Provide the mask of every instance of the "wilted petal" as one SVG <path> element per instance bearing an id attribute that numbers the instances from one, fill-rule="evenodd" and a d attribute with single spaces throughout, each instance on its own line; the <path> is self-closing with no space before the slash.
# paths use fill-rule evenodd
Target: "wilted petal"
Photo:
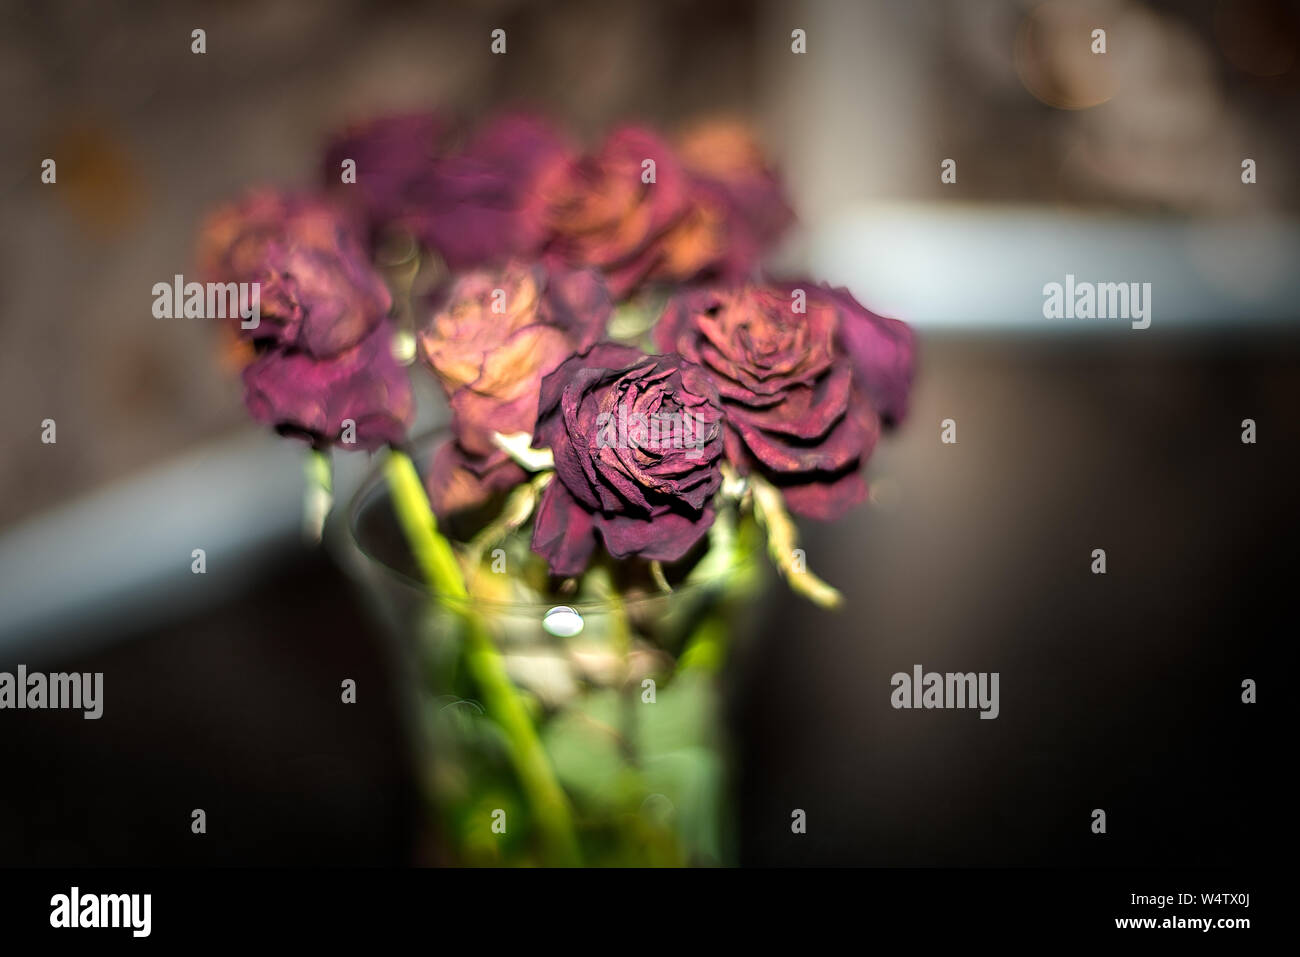
<path id="1" fill-rule="evenodd" d="M 547 171 L 568 161 L 570 147 L 558 130 L 538 117 L 525 114 L 510 114 L 494 118 L 475 133 L 463 149 L 447 156 L 440 162 L 427 194 L 419 233 L 426 243 L 439 251 L 453 270 L 503 262 L 513 256 L 534 257 L 548 235 L 544 213 L 536 199 L 537 183 Z"/>
<path id="2" fill-rule="evenodd" d="M 561 482 L 552 481 L 543 493 L 534 524 L 532 549 L 546 560 L 553 574 L 564 576 L 578 575 L 584 571 L 596 544 L 592 515 L 576 501 Z"/>
<path id="3" fill-rule="evenodd" d="M 786 505 L 792 513 L 815 520 L 832 520 L 840 518 L 852 508 L 866 500 L 868 487 L 858 468 L 854 467 L 841 473 L 822 476 L 818 481 L 805 481 L 783 486 L 778 480 L 774 483 L 782 490 Z"/>
<path id="4" fill-rule="evenodd" d="M 426 482 L 426 486 L 435 514 L 441 518 L 486 504 L 497 494 L 512 488 L 526 480 L 526 474 L 506 453 L 499 451 L 486 455 L 475 455 L 466 451 L 454 440 L 447 440 L 436 449 Z"/>
<path id="5" fill-rule="evenodd" d="M 607 550 L 613 557 L 621 559 L 636 556 L 647 560 L 676 561 L 685 556 L 707 533 L 715 518 L 711 505 L 691 515 L 669 511 L 646 517 L 597 514 L 595 521 Z"/>
<path id="6" fill-rule="evenodd" d="M 689 182 L 670 145 L 649 129 L 626 126 L 611 133 L 596 152 L 551 168 L 539 181 L 538 191 L 550 237 L 549 249 L 553 257 L 574 266 L 593 266 L 602 271 L 615 298 L 623 298 L 657 266 L 664 254 L 656 243 L 686 213 Z M 650 168 L 646 161 L 654 161 L 654 181 L 648 182 Z"/>
<path id="7" fill-rule="evenodd" d="M 861 305 L 844 289 L 834 289 L 827 292 L 842 313 L 839 329 L 840 342 L 852 360 L 860 385 L 887 425 L 898 425 L 905 419 L 916 362 L 916 337 L 911 327 L 899 320 L 880 316 Z"/>

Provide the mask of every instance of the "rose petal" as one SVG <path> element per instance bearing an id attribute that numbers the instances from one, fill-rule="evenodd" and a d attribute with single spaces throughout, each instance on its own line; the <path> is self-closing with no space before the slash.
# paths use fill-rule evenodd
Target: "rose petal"
<path id="1" fill-rule="evenodd" d="M 547 561 L 552 573 L 561 576 L 575 576 L 585 570 L 596 544 L 593 517 L 569 493 L 562 482 L 552 481 L 544 491 L 536 516 L 532 540 L 532 549 Z"/>
<path id="2" fill-rule="evenodd" d="M 495 495 L 526 481 L 527 475 L 509 456 L 499 450 L 488 456 L 478 456 L 468 453 L 454 440 L 448 440 L 439 445 L 434 454 L 426 485 L 435 514 L 441 519 L 462 511 L 484 505 Z"/>
<path id="3" fill-rule="evenodd" d="M 714 510 L 710 507 L 693 516 L 667 511 L 646 518 L 628 515 L 596 515 L 595 522 L 607 550 L 613 557 L 621 559 L 636 556 L 649 560 L 675 561 L 681 558 L 706 535 L 715 518 Z"/>
<path id="4" fill-rule="evenodd" d="M 797 484 L 783 484 L 778 481 L 774 482 L 782 491 L 786 505 L 792 513 L 815 520 L 833 520 L 842 517 L 846 512 L 866 499 L 869 488 L 857 467 L 837 475 L 814 476 Z"/>

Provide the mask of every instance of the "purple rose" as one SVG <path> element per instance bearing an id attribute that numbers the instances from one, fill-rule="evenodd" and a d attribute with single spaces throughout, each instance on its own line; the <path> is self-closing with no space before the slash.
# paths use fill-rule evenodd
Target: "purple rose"
<path id="1" fill-rule="evenodd" d="M 715 517 L 711 501 L 722 480 L 718 462 L 722 454 L 721 415 L 718 392 L 703 370 L 675 355 L 649 356 L 632 347 L 603 343 L 569 359 L 543 380 L 534 446 L 552 448 L 557 478 L 547 486 L 536 516 L 532 545 L 557 575 L 570 576 L 583 572 L 599 538 L 612 557 L 670 561 L 681 559 L 704 536 Z"/>
<path id="2" fill-rule="evenodd" d="M 789 509 L 810 518 L 835 518 L 866 497 L 866 485 L 860 473 L 879 433 L 879 421 L 864 394 L 855 386 L 853 365 L 837 346 L 838 312 L 828 300 L 809 295 L 805 304 L 779 287 L 749 286 L 735 289 L 701 290 L 684 294 L 671 301 L 655 330 L 656 345 L 701 365 L 718 387 L 726 417 L 727 456 L 742 473 L 757 471 L 783 491 Z"/>
<path id="3" fill-rule="evenodd" d="M 265 192 L 253 194 L 239 204 L 221 209 L 210 218 L 202 235 L 200 251 L 201 269 L 210 281 L 258 283 L 259 289 L 259 321 L 251 329 L 240 325 L 239 336 L 256 344 L 304 351 L 317 358 L 330 357 L 355 346 L 383 320 L 391 306 L 391 297 L 381 277 L 370 264 L 352 221 L 332 205 L 318 199 Z"/>
<path id="4" fill-rule="evenodd" d="M 535 197 L 536 185 L 549 170 L 566 163 L 572 150 L 554 126 L 528 114 L 508 114 L 491 120 L 476 132 L 463 149 L 443 158 L 424 198 L 426 203 L 414 218 L 415 232 L 429 246 L 437 250 L 453 270 L 500 263 L 512 257 L 535 258 L 547 236 L 543 212 Z"/>
<path id="5" fill-rule="evenodd" d="M 448 131 L 448 123 L 431 111 L 384 116 L 350 126 L 334 137 L 325 150 L 322 166 L 323 183 L 347 201 L 355 202 L 373 229 L 392 224 L 400 224 L 419 211 L 426 201 L 430 183 L 436 175 L 436 165 L 442 151 L 442 142 Z M 350 159 L 356 164 L 356 183 L 342 183 L 343 162 Z"/>
<path id="6" fill-rule="evenodd" d="M 261 287 L 261 317 L 259 326 L 244 333 L 254 341 L 271 340 L 278 346 L 296 348 L 317 357 L 331 357 L 358 344 L 386 317 L 391 307 L 391 296 L 381 276 L 371 268 L 357 240 L 340 233 L 337 247 L 321 251 L 289 240 L 268 245 L 262 269 L 252 274 Z"/>
<path id="7" fill-rule="evenodd" d="M 326 151 L 324 173 L 327 183 L 355 193 L 374 231 L 390 226 L 407 229 L 428 247 L 438 252 L 453 271 L 499 264 L 512 257 L 534 257 L 546 237 L 543 212 L 534 195 L 537 184 L 550 168 L 565 163 L 570 151 L 563 136 L 552 125 L 533 115 L 513 113 L 495 117 L 469 135 L 462 147 L 451 146 L 457 132 L 430 113 L 389 117 L 351 128 L 335 140 Z M 356 161 L 356 185 L 340 185 L 343 160 Z"/>
<path id="8" fill-rule="evenodd" d="M 414 414 L 414 398 L 406 371 L 392 355 L 390 327 L 384 322 L 357 345 L 333 357 L 320 359 L 302 351 L 275 349 L 264 352 L 244 370 L 245 402 L 253 418 L 276 428 L 280 433 L 305 438 L 317 447 L 337 444 L 344 448 L 362 448 L 370 451 L 403 440 Z"/>

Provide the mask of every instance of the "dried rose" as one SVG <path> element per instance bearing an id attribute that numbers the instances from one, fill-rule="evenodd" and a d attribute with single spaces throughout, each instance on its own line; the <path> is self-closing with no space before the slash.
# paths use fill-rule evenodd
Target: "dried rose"
<path id="1" fill-rule="evenodd" d="M 537 185 L 551 170 L 565 165 L 572 153 L 565 139 L 552 125 L 528 114 L 508 114 L 493 119 L 474 134 L 463 149 L 449 155 L 440 162 L 423 206 L 414 220 L 416 234 L 429 246 L 437 250 L 453 270 L 502 263 L 512 257 L 535 258 L 548 234 L 543 211 L 536 199 Z"/>
<path id="2" fill-rule="evenodd" d="M 499 271 L 478 271 L 461 276 L 419 333 L 420 354 L 435 372 L 447 395 L 452 409 L 454 430 L 463 449 L 480 455 L 494 452 L 493 433 L 533 432 L 542 378 L 571 355 L 601 339 L 613 304 L 599 276 L 592 272 L 549 271 L 540 266 L 511 263 Z"/>
<path id="3" fill-rule="evenodd" d="M 540 266 L 511 263 L 499 271 L 479 271 L 460 277 L 419 334 L 420 353 L 438 377 L 452 408 L 454 441 L 439 449 L 427 485 L 436 513 L 444 515 L 481 504 L 494 494 L 522 481 L 525 475 L 493 441 L 493 433 L 533 433 L 542 379 L 571 355 L 588 347 L 602 336 L 613 305 L 599 275 L 590 271 L 549 271 Z"/>
<path id="4" fill-rule="evenodd" d="M 346 201 L 356 203 L 374 231 L 388 225 L 409 225 L 409 220 L 420 215 L 427 203 L 449 126 L 443 118 L 430 111 L 383 116 L 350 126 L 334 137 L 326 147 L 322 164 L 323 183 Z M 349 159 L 355 164 L 355 182 L 343 182 L 344 164 Z"/>
<path id="5" fill-rule="evenodd" d="M 714 119 L 692 125 L 678 138 L 678 153 L 685 168 L 694 178 L 716 184 L 725 190 L 736 211 L 746 220 L 747 225 L 762 242 L 770 242 L 793 222 L 793 214 L 779 178 L 770 167 L 753 131 L 747 124 L 737 120 Z"/>
<path id="6" fill-rule="evenodd" d="M 738 121 L 712 120 L 691 126 L 678 141 L 678 155 L 690 181 L 688 210 L 661 240 L 662 257 L 650 277 L 672 281 L 706 280 L 729 283 L 750 277 L 762 256 L 794 219 L 781 183 L 768 164 L 750 129 Z"/>
<path id="7" fill-rule="evenodd" d="M 276 428 L 280 433 L 305 438 L 318 448 L 334 444 L 346 449 L 355 447 L 371 450 L 403 440 L 414 414 L 414 399 L 407 373 L 392 355 L 390 327 L 384 322 L 354 347 L 330 358 L 320 359 L 301 351 L 277 349 L 266 351 L 244 370 L 245 402 L 253 418 Z"/>
<path id="8" fill-rule="evenodd" d="M 712 289 L 685 293 L 670 302 L 654 333 L 657 346 L 701 365 L 717 385 L 726 415 L 727 457 L 743 472 L 757 470 L 782 490 L 790 510 L 814 518 L 834 518 L 864 498 L 867 490 L 860 471 L 877 439 L 880 424 L 865 395 L 855 387 L 853 367 L 835 342 L 840 316 L 830 301 L 809 296 L 803 313 L 800 299 L 777 287 L 749 286 L 732 289 Z"/>
<path id="9" fill-rule="evenodd" d="M 328 147 L 323 166 L 327 184 L 340 184 L 343 161 L 353 159 L 356 164 L 356 183 L 342 187 L 344 196 L 354 189 L 374 233 L 386 227 L 404 228 L 440 255 L 455 270 L 498 264 L 514 256 L 534 257 L 547 235 L 541 210 L 534 201 L 536 184 L 547 170 L 566 161 L 570 151 L 560 131 L 540 118 L 526 113 L 508 113 L 492 119 L 470 135 L 462 147 L 451 144 L 458 132 L 431 113 L 389 117 L 349 129 Z"/>
<path id="10" fill-rule="evenodd" d="M 241 322 L 240 336 L 260 344 L 300 350 L 319 358 L 333 356 L 356 345 L 380 323 L 391 308 L 391 297 L 381 277 L 372 269 L 351 219 L 323 200 L 264 192 L 253 194 L 239 204 L 218 210 L 208 221 L 200 242 L 200 268 L 210 281 L 258 283 L 259 287 L 259 322 L 246 329 Z"/>
<path id="11" fill-rule="evenodd" d="M 682 558 L 704 535 L 715 518 L 711 501 L 721 482 L 722 428 L 718 392 L 702 369 L 674 355 L 648 356 L 632 347 L 603 343 L 569 359 L 543 380 L 534 447 L 552 449 L 557 477 L 545 490 L 534 525 L 533 549 L 546 559 L 554 575 L 577 575 L 586 567 L 599 538 L 612 557 L 672 561 Z"/>
<path id="12" fill-rule="evenodd" d="M 663 251 L 658 241 L 687 211 L 688 181 L 670 146 L 651 131 L 628 126 L 612 133 L 595 153 L 549 169 L 539 182 L 539 201 L 543 205 L 546 224 L 552 232 L 548 253 L 571 265 L 590 265 L 602 270 L 615 297 L 622 299 L 661 262 Z M 651 168 L 646 161 L 653 161 L 653 181 L 648 183 Z"/>

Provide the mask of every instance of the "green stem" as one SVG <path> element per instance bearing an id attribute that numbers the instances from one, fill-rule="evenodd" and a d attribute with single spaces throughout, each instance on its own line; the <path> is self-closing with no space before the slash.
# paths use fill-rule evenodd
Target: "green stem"
<path id="1" fill-rule="evenodd" d="M 628 764 L 635 767 L 639 764 L 638 743 L 638 688 L 630 682 L 631 655 L 632 647 L 631 628 L 624 602 L 617 588 L 610 581 L 607 596 L 610 606 L 612 643 L 614 652 L 620 659 L 622 723 L 623 755 Z"/>
<path id="2" fill-rule="evenodd" d="M 718 674 L 725 663 L 728 633 L 728 621 L 725 615 L 717 613 L 709 613 L 703 619 L 689 637 L 679 658 L 678 671 L 698 670 L 711 674 Z"/>
<path id="3" fill-rule="evenodd" d="M 797 532 L 793 521 L 786 510 L 781 493 L 759 475 L 753 473 L 748 480 L 752 491 L 755 517 L 767 533 L 769 556 L 792 589 L 823 608 L 838 608 L 844 603 L 841 593 L 806 568 L 797 541 Z M 800 553 L 800 562 L 795 560 L 796 552 Z"/>
<path id="4" fill-rule="evenodd" d="M 332 463 L 328 452 L 313 448 L 308 451 L 304 463 L 305 481 L 303 503 L 303 531 L 305 540 L 313 546 L 321 541 L 324 526 L 333 502 L 332 473 Z"/>
<path id="5" fill-rule="evenodd" d="M 448 598 L 464 622 L 465 666 L 483 699 L 484 707 L 504 732 L 518 778 L 527 798 L 551 862 L 561 866 L 578 866 L 580 860 L 569 801 L 557 782 L 535 728 L 481 617 L 473 612 L 459 563 L 449 542 L 437 531 L 437 524 L 415 466 L 406 453 L 393 448 L 385 464 L 385 472 L 397 516 L 426 581 L 435 592 Z"/>

